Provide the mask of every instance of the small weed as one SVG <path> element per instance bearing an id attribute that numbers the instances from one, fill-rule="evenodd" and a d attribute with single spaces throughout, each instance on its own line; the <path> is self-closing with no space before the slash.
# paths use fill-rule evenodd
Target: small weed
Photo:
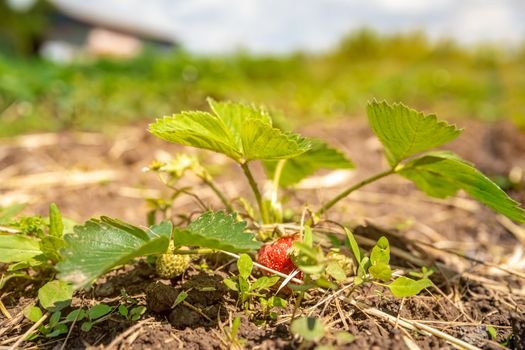
<path id="1" fill-rule="evenodd" d="M 280 280 L 280 276 L 263 276 L 251 282 L 250 279 L 253 267 L 253 262 L 249 255 L 245 254 L 241 254 L 237 262 L 239 274 L 236 276 L 224 279 L 225 285 L 230 289 L 237 292 L 239 296 L 239 303 L 247 311 L 254 310 L 255 308 L 253 302 L 257 300 L 261 303 L 263 313 L 267 313 L 271 316 L 268 311 L 274 307 L 286 307 L 286 301 L 274 295 L 267 300 L 262 292 L 272 287 Z"/>

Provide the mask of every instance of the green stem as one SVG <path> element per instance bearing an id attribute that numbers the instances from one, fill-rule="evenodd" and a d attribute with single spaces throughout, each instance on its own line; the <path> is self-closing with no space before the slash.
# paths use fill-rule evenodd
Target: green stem
<path id="1" fill-rule="evenodd" d="M 387 170 L 365 179 L 358 183 L 348 188 L 334 197 L 333 199 L 323 205 L 316 213 L 316 215 L 321 215 L 333 206 L 342 199 L 346 197 L 351 193 L 356 190 L 364 186 L 396 172 L 395 168 Z"/>
<path id="2" fill-rule="evenodd" d="M 269 223 L 269 220 L 267 212 L 265 209 L 263 202 L 262 197 L 254 178 L 248 166 L 248 162 L 243 162 L 245 163 L 240 163 L 242 169 L 244 173 L 247 178 L 254 195 L 259 208 L 260 215 L 263 222 L 264 224 Z"/>
<path id="3" fill-rule="evenodd" d="M 282 171 L 286 162 L 286 158 L 278 161 L 275 171 L 273 181 L 272 197 L 271 200 L 273 205 L 277 204 L 278 198 L 278 193 Z"/>
<path id="4" fill-rule="evenodd" d="M 218 197 L 229 212 L 234 212 L 233 206 L 232 205 L 221 190 L 217 187 L 216 183 L 211 179 L 205 177 L 201 177 L 205 184 L 209 186 L 211 189 L 217 196 Z"/>
<path id="5" fill-rule="evenodd" d="M 204 248 L 200 249 L 182 249 L 174 250 L 173 254 L 184 255 L 189 255 L 206 254 L 210 254 L 214 252 L 214 250 L 212 249 L 207 248 Z"/>

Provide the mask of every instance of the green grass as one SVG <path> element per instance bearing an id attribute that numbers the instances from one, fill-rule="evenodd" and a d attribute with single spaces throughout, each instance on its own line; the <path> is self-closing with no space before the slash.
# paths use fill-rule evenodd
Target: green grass
<path id="1" fill-rule="evenodd" d="M 525 127 L 525 47 L 510 53 L 490 47 L 462 48 L 449 41 L 431 43 L 420 33 L 383 37 L 367 31 L 351 34 L 334 51 L 319 55 L 295 54 L 277 57 L 257 57 L 242 53 L 221 57 L 199 57 L 180 51 L 167 54 L 149 50 L 140 57 L 130 61 L 102 61 L 59 65 L 37 59 L 22 60 L 0 54 L 0 136 L 7 136 L 36 131 L 56 131 L 65 129 L 88 130 L 100 130 L 110 125 L 123 125 L 142 120 L 148 120 L 182 110 L 205 107 L 205 97 L 243 101 L 252 101 L 274 107 L 289 117 L 287 121 L 291 124 L 318 119 L 346 117 L 361 114 L 370 98 L 385 99 L 392 102 L 399 101 L 423 110 L 437 113 L 446 118 L 474 117 L 484 120 L 510 119 Z"/>

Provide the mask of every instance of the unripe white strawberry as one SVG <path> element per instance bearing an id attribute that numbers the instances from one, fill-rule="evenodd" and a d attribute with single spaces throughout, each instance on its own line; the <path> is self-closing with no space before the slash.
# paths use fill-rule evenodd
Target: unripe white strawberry
<path id="1" fill-rule="evenodd" d="M 156 265 L 156 271 L 159 277 L 166 279 L 171 279 L 176 277 L 184 273 L 189 266 L 191 261 L 190 255 L 180 254 L 173 254 L 175 247 L 171 241 L 167 253 L 161 255 L 157 258 Z"/>
<path id="2" fill-rule="evenodd" d="M 356 267 L 353 259 L 346 255 L 338 251 L 332 250 L 327 254 L 327 258 L 334 260 L 340 266 L 347 276 L 350 275 L 354 275 L 355 273 L 355 269 Z"/>

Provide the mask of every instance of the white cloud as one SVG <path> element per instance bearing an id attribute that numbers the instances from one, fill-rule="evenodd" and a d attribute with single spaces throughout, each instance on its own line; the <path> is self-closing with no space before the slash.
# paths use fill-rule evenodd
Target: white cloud
<path id="1" fill-rule="evenodd" d="M 53 0 L 58 4 L 76 13 L 97 17 L 107 22 L 136 26 L 150 32 L 161 33 L 167 37 L 176 39 L 192 51 L 204 53 L 222 53 L 242 47 L 258 52 L 285 52 L 297 49 L 325 49 L 336 44 L 343 34 L 359 26 L 367 26 L 387 33 L 423 28 L 435 37 L 452 35 L 466 42 L 506 38 L 510 41 L 522 40 L 525 36 L 525 22 L 521 19 L 525 12 L 524 0 L 436 0 L 432 1 L 418 0 L 301 0 L 147 0 Z"/>

